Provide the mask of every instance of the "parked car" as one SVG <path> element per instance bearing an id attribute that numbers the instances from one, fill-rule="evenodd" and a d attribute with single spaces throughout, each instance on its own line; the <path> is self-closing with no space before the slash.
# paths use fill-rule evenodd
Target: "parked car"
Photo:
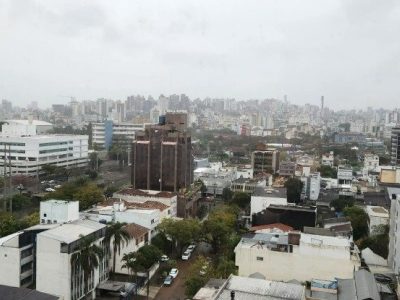
<path id="1" fill-rule="evenodd" d="M 187 249 L 187 251 L 193 252 L 195 250 L 196 246 L 195 244 L 190 244 Z"/>
<path id="2" fill-rule="evenodd" d="M 180 271 L 176 268 L 172 268 L 170 271 L 169 276 L 173 276 L 171 277 L 176 278 L 179 272 Z"/>
<path id="3" fill-rule="evenodd" d="M 46 188 L 45 191 L 48 192 L 55 192 L 55 189 L 48 187 L 50 188 Z"/>
<path id="4" fill-rule="evenodd" d="M 55 185 L 54 188 L 57 189 L 62 187 L 62 185 L 58 184 L 59 185 Z"/>
<path id="5" fill-rule="evenodd" d="M 162 255 L 160 259 L 161 262 L 165 262 L 169 261 L 169 257 L 166 255 Z"/>
<path id="6" fill-rule="evenodd" d="M 187 250 L 182 254 L 182 255 L 181 259 L 184 260 L 189 260 L 190 256 L 191 256 L 191 252 Z"/>
<path id="7" fill-rule="evenodd" d="M 166 286 L 170 286 L 173 282 L 174 277 L 173 277 L 170 275 L 168 275 L 164 280 L 164 285 Z"/>

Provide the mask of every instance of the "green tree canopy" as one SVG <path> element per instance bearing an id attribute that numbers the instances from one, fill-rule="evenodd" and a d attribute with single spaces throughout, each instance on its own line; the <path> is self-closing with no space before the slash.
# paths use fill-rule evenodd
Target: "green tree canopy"
<path id="1" fill-rule="evenodd" d="M 287 190 L 287 199 L 289 203 L 299 203 L 300 201 L 301 194 L 303 187 L 303 182 L 300 180 L 296 178 L 289 178 L 285 183 L 285 187 Z"/>
<path id="2" fill-rule="evenodd" d="M 356 206 L 351 206 L 353 207 L 346 207 L 344 210 L 344 215 L 350 219 L 353 230 L 353 237 L 355 241 L 367 236 L 368 234 L 368 216 L 366 212 L 361 208 Z"/>
<path id="3" fill-rule="evenodd" d="M 331 166 L 321 165 L 318 169 L 318 170 L 320 173 L 321 177 L 333 178 L 337 178 L 337 172 L 336 168 L 330 167 Z"/>
<path id="4" fill-rule="evenodd" d="M 244 192 L 235 192 L 232 199 L 232 203 L 238 206 L 243 209 L 247 208 L 250 204 L 251 196 L 248 194 Z"/>

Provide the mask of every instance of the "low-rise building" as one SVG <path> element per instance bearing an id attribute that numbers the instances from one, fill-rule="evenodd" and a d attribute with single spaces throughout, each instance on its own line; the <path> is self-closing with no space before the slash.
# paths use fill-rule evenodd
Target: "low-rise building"
<path id="1" fill-rule="evenodd" d="M 377 170 L 379 166 L 379 156 L 374 154 L 365 154 L 364 159 L 364 169 L 368 170 L 369 171 L 377 171 Z"/>
<path id="2" fill-rule="evenodd" d="M 368 215 L 369 219 L 368 224 L 369 230 L 369 234 L 372 235 L 379 233 L 379 227 L 383 225 L 388 225 L 389 223 L 389 211 L 383 207 L 379 206 L 366 206 L 365 210 Z"/>
<path id="3" fill-rule="evenodd" d="M 265 178 L 259 178 L 247 179 L 242 177 L 235 180 L 231 182 L 231 188 L 232 192 L 242 192 L 250 194 L 253 194 L 256 188 L 264 188 L 268 186 L 272 185 L 272 176 L 268 176 Z"/>
<path id="4" fill-rule="evenodd" d="M 301 284 L 273 281 L 262 279 L 257 277 L 258 273 L 253 277 L 247 277 L 230 275 L 228 279 L 211 279 L 204 287 L 199 290 L 193 298 L 193 300 L 222 300 L 235 299 L 239 300 L 250 299 L 257 299 L 280 300 L 284 299 L 289 300 L 305 300 L 305 287 Z"/>
<path id="5" fill-rule="evenodd" d="M 382 184 L 400 184 L 400 167 L 390 166 L 386 167 L 381 167 L 380 176 L 379 176 L 381 185 Z"/>
<path id="6" fill-rule="evenodd" d="M 268 187 L 270 188 L 256 188 L 252 196 L 251 195 L 250 212 L 251 216 L 260 212 L 268 208 L 271 204 L 282 205 L 287 205 L 287 196 L 285 188 L 274 188 Z"/>
<path id="7" fill-rule="evenodd" d="M 279 175 L 281 176 L 285 176 L 290 177 L 295 176 L 296 167 L 296 163 L 295 162 L 287 161 L 282 161 L 284 162 L 280 162 L 279 171 Z"/>
<path id="8" fill-rule="evenodd" d="M 353 172 L 352 167 L 340 165 L 342 166 L 338 166 L 337 178 L 338 180 L 338 186 L 342 188 L 350 188 L 352 184 L 353 176 Z"/>
<path id="9" fill-rule="evenodd" d="M 321 161 L 321 165 L 332 167 L 334 166 L 334 153 L 335 152 L 331 151 L 328 153 L 322 154 Z"/>
<path id="10" fill-rule="evenodd" d="M 296 280 L 301 282 L 310 281 L 315 278 L 330 280 L 337 278 L 352 278 L 354 270 L 360 268 L 360 259 L 357 248 L 348 238 L 314 235 L 295 232 L 288 233 L 273 233 L 251 234 L 244 236 L 235 248 L 235 262 L 240 276 L 249 276 L 255 273 L 260 273 L 268 280 L 285 281 Z"/>
<path id="11" fill-rule="evenodd" d="M 258 146 L 260 148 L 252 153 L 252 167 L 254 171 L 254 176 L 261 174 L 272 173 L 276 173 L 279 169 L 279 156 L 280 152 L 275 149 L 269 149 L 264 145 L 265 147 Z"/>

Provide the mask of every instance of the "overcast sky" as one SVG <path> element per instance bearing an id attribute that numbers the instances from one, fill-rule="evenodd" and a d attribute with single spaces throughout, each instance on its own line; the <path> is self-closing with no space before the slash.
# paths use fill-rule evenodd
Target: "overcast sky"
<path id="1" fill-rule="evenodd" d="M 321 94 L 325 96 L 326 105 L 332 108 L 357 108 L 369 106 L 393 108 L 400 106 L 400 1 L 396 0 L 300 0 L 296 1 L 282 0 L 224 0 L 187 0 L 67 1 L 0 0 L 0 97 L 10 100 L 16 105 L 25 105 L 32 101 L 38 101 L 39 105 L 45 107 L 55 103 L 67 103 L 69 99 L 61 96 L 74 96 L 79 100 L 103 97 L 121 99 L 133 94 L 152 95 L 157 98 L 159 94 L 185 93 L 190 97 L 233 97 L 239 100 L 252 99 L 281 98 L 287 93 L 289 102 L 300 104 L 307 103 L 319 104 Z"/>

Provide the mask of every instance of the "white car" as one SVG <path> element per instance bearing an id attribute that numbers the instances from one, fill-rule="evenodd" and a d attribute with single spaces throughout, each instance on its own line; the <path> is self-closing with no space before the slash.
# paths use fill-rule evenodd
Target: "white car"
<path id="1" fill-rule="evenodd" d="M 171 277 L 176 278 L 179 272 L 180 271 L 176 268 L 172 268 L 170 271 L 169 276 L 173 276 Z"/>
<path id="2" fill-rule="evenodd" d="M 55 185 L 54 188 L 57 189 L 62 187 L 62 186 L 58 184 L 59 185 Z"/>
<path id="3" fill-rule="evenodd" d="M 161 262 L 167 262 L 169 259 L 170 258 L 166 255 L 162 255 L 160 259 Z"/>
<path id="4" fill-rule="evenodd" d="M 196 246 L 195 244 L 190 244 L 187 249 L 186 251 L 194 252 L 193 251 L 195 250 Z"/>
<path id="5" fill-rule="evenodd" d="M 45 191 L 48 192 L 55 192 L 55 189 L 51 188 L 46 188 Z"/>
<path id="6" fill-rule="evenodd" d="M 191 256 L 191 252 L 187 250 L 182 254 L 182 255 L 181 259 L 184 260 L 189 260 L 190 256 Z"/>

